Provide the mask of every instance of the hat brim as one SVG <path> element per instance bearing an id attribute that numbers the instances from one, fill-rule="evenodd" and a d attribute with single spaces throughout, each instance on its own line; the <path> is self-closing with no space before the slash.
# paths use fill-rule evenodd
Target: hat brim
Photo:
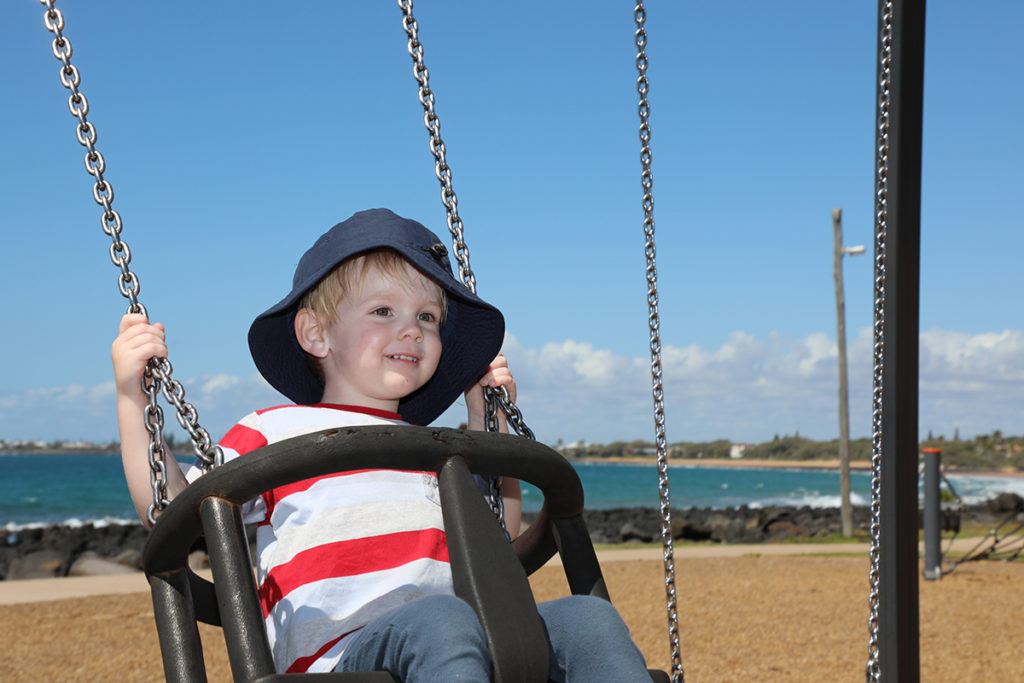
<path id="1" fill-rule="evenodd" d="M 448 301 L 446 318 L 441 330 L 442 351 L 437 370 L 427 383 L 400 401 L 399 412 L 407 422 L 425 426 L 441 415 L 485 370 L 500 350 L 504 334 L 504 318 L 498 310 L 475 295 L 452 275 L 447 257 L 436 249 L 437 237 L 419 223 L 398 216 L 387 210 L 379 209 L 359 213 L 328 231 L 303 257 L 296 271 L 292 290 L 286 297 L 256 318 L 249 330 L 248 341 L 253 358 L 261 374 L 276 389 L 297 404 L 313 404 L 322 400 L 324 387 L 310 368 L 305 351 L 300 346 L 294 333 L 294 320 L 302 296 L 345 259 L 373 249 L 386 248 L 395 250 L 421 272 L 445 290 Z"/>

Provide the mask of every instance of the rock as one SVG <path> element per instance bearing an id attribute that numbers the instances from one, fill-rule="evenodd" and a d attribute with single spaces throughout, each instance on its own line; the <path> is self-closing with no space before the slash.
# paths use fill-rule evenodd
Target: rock
<path id="1" fill-rule="evenodd" d="M 799 537 L 805 535 L 805 531 L 800 527 L 788 521 L 782 520 L 777 520 L 769 523 L 765 528 L 765 540 L 774 541 L 788 538 Z"/>
<path id="2" fill-rule="evenodd" d="M 744 524 L 742 520 L 735 518 L 723 513 L 716 513 L 709 516 L 708 521 L 708 525 L 711 531 L 710 536 L 710 540 L 725 543 L 734 542 L 738 540 L 744 529 Z"/>
<path id="3" fill-rule="evenodd" d="M 138 573 L 135 569 L 110 559 L 103 558 L 94 551 L 86 551 L 75 560 L 68 572 L 68 576 L 91 576 L 111 574 L 131 574 Z"/>
<path id="4" fill-rule="evenodd" d="M 1005 492 L 999 494 L 994 498 L 987 501 L 987 509 L 990 514 L 999 515 L 1015 512 L 1019 512 L 1024 511 L 1024 498 L 1015 493 L 1009 492 Z"/>
<path id="5" fill-rule="evenodd" d="M 710 539 L 711 535 L 710 529 L 705 525 L 700 525 L 694 524 L 680 515 L 674 515 L 671 520 L 672 536 L 674 540 L 706 541 Z"/>
<path id="6" fill-rule="evenodd" d="M 627 522 L 620 527 L 619 535 L 621 542 L 639 541 L 645 543 L 651 542 L 653 539 L 650 534 L 640 529 L 632 522 Z"/>
<path id="7" fill-rule="evenodd" d="M 5 579 L 12 580 L 50 578 L 60 575 L 66 556 L 59 551 L 46 549 L 33 552 L 27 555 L 15 558 L 10 564 Z"/>
<path id="8" fill-rule="evenodd" d="M 123 565 L 134 569 L 138 571 L 142 570 L 142 552 L 133 548 L 127 548 L 114 556 L 113 561 Z"/>

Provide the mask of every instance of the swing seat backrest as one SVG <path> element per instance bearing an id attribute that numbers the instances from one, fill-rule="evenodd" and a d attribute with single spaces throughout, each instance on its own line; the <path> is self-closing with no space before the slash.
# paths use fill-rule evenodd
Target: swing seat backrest
<path id="1" fill-rule="evenodd" d="M 559 551 L 571 592 L 609 599 L 601 571 L 582 518 L 584 492 L 574 469 L 562 456 L 538 442 L 509 435 L 414 427 L 377 426 L 328 430 L 275 443 L 218 467 L 188 487 L 161 514 L 145 547 L 143 561 L 151 586 L 166 678 L 175 681 L 206 681 L 198 621 L 222 626 L 235 681 L 278 681 L 267 639 L 240 512 L 241 504 L 272 488 L 333 472 L 363 469 L 395 469 L 437 472 L 455 591 L 474 608 L 488 638 L 494 681 L 547 681 L 548 646 L 527 577 Z M 537 486 L 546 497 L 536 523 L 509 545 L 470 474 L 515 477 Z M 199 536 L 205 536 L 214 580 L 212 584 L 188 570 L 188 551 Z M 386 672 L 298 675 L 323 680 L 382 682 L 397 680 Z"/>

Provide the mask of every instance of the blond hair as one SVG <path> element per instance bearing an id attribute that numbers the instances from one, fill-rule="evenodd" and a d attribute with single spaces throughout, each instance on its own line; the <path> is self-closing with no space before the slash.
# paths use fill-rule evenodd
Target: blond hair
<path id="1" fill-rule="evenodd" d="M 304 294 L 299 303 L 299 308 L 306 308 L 313 312 L 320 324 L 328 327 L 337 321 L 337 306 L 347 294 L 360 288 L 368 271 L 372 268 L 377 268 L 388 277 L 400 282 L 408 282 L 408 268 L 418 271 L 413 264 L 396 251 L 386 248 L 379 248 L 362 253 L 344 260 Z M 445 290 L 439 286 L 442 313 L 440 321 L 443 325 L 447 310 L 447 298 Z"/>

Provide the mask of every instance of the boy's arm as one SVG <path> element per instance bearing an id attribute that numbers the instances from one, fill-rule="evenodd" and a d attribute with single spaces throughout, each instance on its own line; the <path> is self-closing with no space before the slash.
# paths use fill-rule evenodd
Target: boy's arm
<path id="1" fill-rule="evenodd" d="M 507 360 L 500 352 L 481 377 L 466 391 L 465 396 L 468 414 L 468 430 L 485 430 L 483 387 L 504 388 L 508 390 L 511 400 L 515 403 L 516 395 L 516 387 L 514 379 L 508 368 Z M 506 529 L 513 539 L 518 536 L 521 524 L 522 497 L 519 479 L 504 478 L 502 484 Z M 500 433 L 508 433 L 506 417 L 503 411 L 499 410 L 497 416 Z"/>
<path id="2" fill-rule="evenodd" d="M 141 386 L 142 375 L 150 358 L 167 356 L 164 329 L 161 324 L 150 325 L 146 317 L 140 314 L 126 314 L 121 321 L 118 335 L 111 347 L 117 397 L 118 421 L 123 468 L 131 497 L 140 518 L 146 526 L 150 526 L 146 514 L 153 497 L 148 456 L 149 436 L 144 420 L 148 400 Z M 168 450 L 167 455 L 167 498 L 171 499 L 188 485 L 183 474 Z"/>

